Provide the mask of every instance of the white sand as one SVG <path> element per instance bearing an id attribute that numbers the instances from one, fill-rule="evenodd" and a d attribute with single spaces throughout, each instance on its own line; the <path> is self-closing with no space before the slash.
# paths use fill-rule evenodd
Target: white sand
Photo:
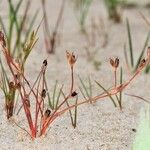
<path id="1" fill-rule="evenodd" d="M 130 150 L 136 133 L 131 130 L 137 127 L 138 118 L 138 114 L 143 103 L 138 100 L 123 95 L 123 111 L 114 108 L 109 99 L 105 99 L 97 102 L 94 105 L 88 104 L 83 105 L 78 108 L 78 124 L 76 129 L 73 129 L 70 123 L 70 119 L 68 113 L 65 114 L 57 119 L 51 126 L 49 131 L 45 137 L 36 139 L 35 141 L 31 141 L 29 137 L 25 132 L 6 120 L 4 109 L 4 98 L 1 94 L 0 109 L 0 149 L 3 150 L 35 150 L 99 150 Z M 78 60 L 76 66 L 76 75 L 80 74 L 84 78 L 91 74 L 93 80 L 95 79 L 99 81 L 107 87 L 110 87 L 112 82 L 111 69 L 107 59 L 112 56 L 118 56 L 121 60 L 123 65 L 125 63 L 123 53 L 123 46 L 127 39 L 125 20 L 128 16 L 131 25 L 134 43 L 135 57 L 137 57 L 142 47 L 148 31 L 148 27 L 142 19 L 137 10 L 133 9 L 123 11 L 123 23 L 119 24 L 114 24 L 108 21 L 106 11 L 103 3 L 96 0 L 94 0 L 89 13 L 89 20 L 93 15 L 97 18 L 102 17 L 106 25 L 107 32 L 109 33 L 109 44 L 104 48 L 99 48 L 98 54 L 96 55 L 96 59 L 101 61 L 102 65 L 99 71 L 96 71 L 91 63 L 89 63 L 86 59 L 84 47 L 86 44 L 84 37 L 79 32 L 79 27 L 72 9 L 71 5 L 67 2 L 64 17 L 63 26 L 63 30 L 61 30 L 62 39 L 60 44 L 56 50 L 56 55 L 50 56 L 49 55 L 47 75 L 50 86 L 54 85 L 54 80 L 58 79 L 60 83 L 66 85 L 66 90 L 68 89 L 67 84 L 70 80 L 69 76 L 68 65 L 65 56 L 65 50 L 74 50 L 78 55 Z M 28 60 L 26 74 L 29 75 L 29 80 L 33 81 L 38 73 L 42 62 L 47 56 L 47 55 L 44 49 L 44 45 L 42 37 L 42 27 L 39 33 L 40 38 L 38 43 Z M 149 89 L 150 85 L 149 75 L 142 74 L 137 80 L 132 83 L 126 92 L 127 93 L 137 94 L 146 98 L 150 97 Z M 49 8 L 49 22 L 51 27 L 53 27 L 58 13 L 58 6 L 60 6 L 61 2 L 60 0 L 49 0 L 47 5 Z M 26 126 L 26 119 L 21 113 L 17 119 L 15 118 L 21 125 Z M 37 0 L 33 0 L 32 6 L 34 10 L 40 6 L 40 2 L 37 3 Z M 140 10 L 150 19 L 150 15 L 148 10 L 141 8 Z M 129 75 L 125 73 L 123 78 L 128 79 Z M 89 30 L 89 23 L 87 20 L 87 27 Z M 95 89 L 94 93 L 98 93 L 99 91 Z M 2 0 L 3 2 L 1 6 L 4 6 L 4 0 Z M 99 41 L 99 42 L 101 46 L 101 41 Z M 68 78 L 68 81 L 65 79 Z"/>

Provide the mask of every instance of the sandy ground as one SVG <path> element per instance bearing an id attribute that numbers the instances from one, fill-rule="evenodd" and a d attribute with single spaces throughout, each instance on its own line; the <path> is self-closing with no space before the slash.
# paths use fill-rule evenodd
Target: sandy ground
<path id="1" fill-rule="evenodd" d="M 0 136 L 1 150 L 18 150 L 22 149 L 31 150 L 96 150 L 130 150 L 136 133 L 131 130 L 137 128 L 139 112 L 143 103 L 136 99 L 123 95 L 123 110 L 115 109 L 109 99 L 105 99 L 94 104 L 86 104 L 78 108 L 78 124 L 76 129 L 73 129 L 70 123 L 70 119 L 68 113 L 65 114 L 57 119 L 51 126 L 49 131 L 45 137 L 39 138 L 32 142 L 29 137 L 20 129 L 11 123 L 7 121 L 5 117 L 3 95 L 1 95 L 0 108 Z M 90 22 L 93 15 L 97 20 L 100 16 L 104 21 L 105 27 L 108 34 L 108 43 L 105 48 L 98 46 L 98 52 L 95 57 L 96 60 L 100 60 L 102 64 L 99 71 L 95 70 L 93 64 L 87 60 L 84 47 L 86 46 L 86 41 L 83 35 L 79 31 L 79 26 L 74 13 L 71 3 L 67 1 L 63 18 L 63 22 L 61 23 L 60 34 L 61 40 L 56 49 L 56 55 L 52 55 L 48 57 L 48 65 L 47 74 L 49 85 L 53 87 L 55 79 L 59 80 L 59 84 L 65 84 L 66 91 L 68 89 L 67 85 L 70 81 L 68 66 L 65 56 L 65 50 L 73 50 L 78 56 L 78 60 L 76 66 L 75 75 L 77 81 L 77 74 L 85 78 L 90 75 L 93 80 L 95 79 L 102 83 L 105 87 L 110 87 L 113 82 L 112 74 L 109 62 L 109 57 L 114 56 L 118 56 L 121 61 L 121 65 L 125 64 L 123 49 L 124 42 L 127 42 L 126 25 L 126 16 L 129 20 L 132 28 L 135 58 L 136 59 L 142 47 L 148 32 L 149 28 L 145 23 L 139 14 L 139 11 L 143 12 L 146 17 L 150 18 L 150 10 L 142 8 L 123 10 L 122 15 L 124 21 L 120 24 L 115 24 L 107 19 L 107 14 L 104 5 L 101 1 L 94 0 L 90 8 L 86 26 L 88 31 L 90 31 Z M 26 67 L 26 74 L 28 75 L 31 82 L 34 80 L 40 69 L 42 62 L 47 56 L 44 45 L 42 27 L 39 32 L 39 41 L 28 60 Z M 150 97 L 149 88 L 150 84 L 149 75 L 141 74 L 128 88 L 125 92 L 128 93 L 134 93 L 147 98 Z M 59 8 L 62 0 L 53 1 L 55 0 L 49 0 L 47 5 L 49 9 L 49 22 L 51 27 L 53 28 L 55 23 L 58 12 L 58 6 Z M 18 119 L 15 117 L 21 125 L 26 126 L 26 122 L 25 117 L 22 117 L 22 112 Z M 32 3 L 32 7 L 35 10 L 40 7 L 40 2 L 33 0 Z M 128 79 L 130 75 L 126 72 L 126 68 L 124 66 L 124 80 Z M 104 37 L 102 37 L 96 41 L 98 45 L 102 43 Z M 94 94 L 101 92 L 96 87 Z M 6 6 L 4 0 L 2 0 L 2 4 L 0 7 Z M 5 11 L 1 9 L 0 13 L 5 16 Z M 37 25 L 41 18 L 41 14 L 39 14 Z M 104 29 L 100 29 L 101 33 Z M 32 10 L 30 14 L 33 14 Z"/>

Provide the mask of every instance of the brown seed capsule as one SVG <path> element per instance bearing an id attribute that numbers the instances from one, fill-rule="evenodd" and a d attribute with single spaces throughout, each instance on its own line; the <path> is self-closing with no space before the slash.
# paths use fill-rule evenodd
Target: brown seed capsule
<path id="1" fill-rule="evenodd" d="M 77 59 L 75 55 L 74 56 L 73 52 L 71 53 L 67 51 L 66 52 L 66 56 L 68 61 L 71 67 L 72 66 L 75 64 L 75 63 Z"/>
<path id="2" fill-rule="evenodd" d="M 41 94 L 42 98 L 45 98 L 46 96 L 46 91 L 47 90 L 43 89 Z"/>
<path id="3" fill-rule="evenodd" d="M 113 68 L 118 68 L 119 64 L 119 58 L 118 57 L 114 59 L 112 58 L 110 58 L 110 63 Z"/>
<path id="4" fill-rule="evenodd" d="M 110 63 L 113 68 L 114 66 L 114 61 L 111 57 L 110 59 Z"/>
<path id="5" fill-rule="evenodd" d="M 47 118 L 50 116 L 51 112 L 51 110 L 47 109 L 45 112 L 44 116 Z"/>
<path id="6" fill-rule="evenodd" d="M 143 67 L 145 65 L 146 61 L 145 59 L 142 59 L 139 65 L 139 67 Z"/>
<path id="7" fill-rule="evenodd" d="M 73 97 L 75 97 L 77 94 L 75 90 L 71 95 Z"/>
<path id="8" fill-rule="evenodd" d="M 119 57 L 115 58 L 115 68 L 118 68 L 119 64 L 119 58 L 117 58 Z"/>
<path id="9" fill-rule="evenodd" d="M 48 64 L 46 59 L 43 61 L 43 65 L 46 66 L 48 65 L 46 64 Z"/>

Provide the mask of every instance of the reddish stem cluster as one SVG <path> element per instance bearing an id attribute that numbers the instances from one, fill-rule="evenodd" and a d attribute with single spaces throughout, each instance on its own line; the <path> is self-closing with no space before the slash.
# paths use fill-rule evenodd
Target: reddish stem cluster
<path id="1" fill-rule="evenodd" d="M 41 136 L 44 135 L 47 129 L 50 125 L 57 117 L 61 115 L 67 111 L 80 105 L 86 103 L 90 102 L 94 102 L 100 99 L 107 97 L 111 95 L 115 95 L 126 88 L 130 83 L 143 69 L 149 62 L 150 60 L 150 49 L 148 49 L 147 58 L 142 60 L 139 66 L 139 67 L 135 73 L 128 81 L 109 90 L 108 93 L 103 93 L 96 96 L 92 98 L 85 100 L 85 99 L 81 101 L 81 100 L 76 104 L 72 105 L 68 107 L 61 107 L 71 98 L 78 93 L 74 92 L 73 91 L 74 80 L 73 73 L 73 67 L 77 59 L 73 53 L 66 52 L 67 58 L 71 68 L 72 79 L 70 91 L 68 95 L 64 99 L 58 106 L 55 110 L 51 112 L 51 110 L 45 108 L 44 106 L 46 94 L 46 87 L 45 74 L 47 66 L 47 60 L 44 60 L 39 74 L 32 87 L 24 74 L 24 71 L 21 70 L 21 67 L 19 63 L 16 63 L 6 47 L 5 41 L 4 37 L 2 33 L 0 33 L 0 45 L 2 46 L 2 50 L 4 54 L 8 66 L 13 77 L 13 82 L 15 87 L 19 92 L 20 98 L 21 98 L 24 110 L 29 126 L 30 132 L 28 132 L 32 138 L 33 139 L 37 137 L 37 136 Z M 30 102 L 32 99 L 32 103 L 34 98 L 35 100 L 35 113 L 33 113 L 33 109 Z M 119 64 L 117 60 L 111 64 L 116 68 Z"/>

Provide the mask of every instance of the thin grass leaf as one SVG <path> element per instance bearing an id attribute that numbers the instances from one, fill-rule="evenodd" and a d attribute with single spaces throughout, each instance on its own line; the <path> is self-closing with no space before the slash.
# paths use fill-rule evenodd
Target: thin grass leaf
<path id="1" fill-rule="evenodd" d="M 9 25 L 8 40 L 8 48 L 10 51 L 11 47 L 11 45 L 12 41 L 11 43 L 12 38 L 13 30 L 14 25 L 16 25 L 16 28 L 19 33 L 19 27 L 17 18 L 17 14 L 22 2 L 22 0 L 19 1 L 15 10 L 14 6 L 15 5 L 13 5 L 11 0 L 8 0 L 9 8 Z"/>
<path id="2" fill-rule="evenodd" d="M 128 70 L 129 68 L 130 70 L 128 57 L 126 49 L 126 45 L 124 43 L 124 52 L 125 60 Z"/>
<path id="3" fill-rule="evenodd" d="M 60 99 L 62 88 L 63 90 L 63 84 L 62 86 L 59 90 L 58 97 L 57 95 L 56 101 L 55 108 L 56 110 Z"/>
<path id="4" fill-rule="evenodd" d="M 75 106 L 76 104 L 75 108 L 74 117 L 74 124 L 73 124 L 75 129 L 76 125 L 77 125 L 77 109 L 78 99 L 78 95 L 76 98 Z"/>
<path id="5" fill-rule="evenodd" d="M 79 85 L 79 89 L 83 97 L 87 100 L 88 100 L 83 91 L 82 90 L 82 89 Z"/>
<path id="6" fill-rule="evenodd" d="M 6 37 L 7 40 L 8 37 L 7 32 L 3 21 L 1 15 L 0 18 L 0 23 L 3 31 Z"/>
<path id="7" fill-rule="evenodd" d="M 74 124 L 73 115 L 71 110 L 68 110 L 69 112 L 70 117 L 72 126 L 74 126 Z M 64 98 L 65 100 L 66 98 L 66 97 L 63 91 L 61 89 L 62 94 Z M 70 106 L 68 101 L 65 101 L 67 105 L 68 109 Z"/>
<path id="8" fill-rule="evenodd" d="M 91 98 L 92 96 L 92 85 L 90 77 L 88 77 L 89 87 L 89 94 Z"/>
<path id="9" fill-rule="evenodd" d="M 113 103 L 116 108 L 117 106 L 114 99 L 113 98 L 109 93 L 107 90 L 107 89 L 104 88 L 99 82 L 95 81 L 96 84 L 105 92 L 106 92 Z"/>
<path id="10" fill-rule="evenodd" d="M 145 69 L 145 73 L 149 73 L 150 71 L 150 65 L 147 65 Z"/>
<path id="11" fill-rule="evenodd" d="M 47 81 L 45 76 L 44 75 L 45 86 L 47 93 L 48 99 L 48 103 L 51 109 L 53 110 L 54 108 L 52 104 L 52 101 L 49 91 L 47 84 Z"/>
<path id="12" fill-rule="evenodd" d="M 52 104 L 54 108 L 55 106 L 55 101 L 56 91 L 58 83 L 57 79 L 54 86 L 54 87 L 52 99 Z"/>
<path id="13" fill-rule="evenodd" d="M 70 117 L 72 126 L 75 128 L 77 124 L 77 106 L 76 107 L 75 105 L 74 111 L 74 116 L 73 118 L 73 114 L 71 110 L 70 109 L 68 110 L 69 112 Z M 63 91 L 61 89 L 62 96 L 63 94 L 64 99 L 66 99 L 66 97 Z M 76 96 L 76 99 L 75 104 L 76 106 L 78 102 L 78 96 Z M 67 105 L 68 109 L 70 106 L 68 101 L 65 101 Z"/>
<path id="14" fill-rule="evenodd" d="M 18 52 L 18 55 L 20 50 L 21 46 L 20 48 L 21 44 L 21 37 L 25 23 L 27 18 L 27 14 L 29 10 L 30 5 L 30 1 L 28 0 L 26 6 L 25 10 L 23 14 L 23 16 L 18 28 L 17 37 L 16 41 L 14 45 L 14 47 L 12 51 L 13 56 L 15 56 L 15 53 L 17 50 L 15 49 L 18 48 L 18 50 L 17 54 Z"/>
<path id="15" fill-rule="evenodd" d="M 141 61 L 147 46 L 150 38 L 150 31 L 149 31 L 144 44 L 143 48 L 139 57 L 136 64 L 134 71 L 136 71 Z"/>
<path id="16" fill-rule="evenodd" d="M 134 67 L 134 63 L 133 52 L 132 39 L 130 27 L 129 21 L 130 20 L 126 19 L 126 23 L 128 36 L 129 49 L 130 55 L 131 66 Z"/>
<path id="17" fill-rule="evenodd" d="M 122 85 L 123 81 L 123 73 L 122 68 L 121 66 L 120 73 L 120 85 Z M 119 100 L 120 108 L 122 108 L 122 91 L 120 91 L 119 94 Z"/>
<path id="18" fill-rule="evenodd" d="M 16 4 L 16 9 L 12 2 L 12 0 L 8 0 L 9 7 L 10 9 L 10 13 L 9 11 L 10 15 L 10 17 L 13 19 L 11 20 L 13 25 L 15 23 L 17 31 L 19 32 L 19 26 L 17 16 L 19 10 L 23 1 L 23 0 L 18 1 L 17 6 Z"/>
<path id="19" fill-rule="evenodd" d="M 90 98 L 90 95 L 86 86 L 84 83 L 84 82 L 80 77 L 79 75 L 79 79 L 82 86 L 88 98 Z"/>
<path id="20" fill-rule="evenodd" d="M 31 31 L 36 20 L 38 15 L 39 10 L 37 10 L 34 15 L 31 21 L 28 29 L 25 35 L 25 39 L 23 43 L 27 43 L 26 42 Z"/>
<path id="21" fill-rule="evenodd" d="M 150 104 L 150 101 L 142 97 L 136 95 L 130 94 L 125 93 L 125 95 L 126 95 L 140 99 L 149 104 Z"/>

